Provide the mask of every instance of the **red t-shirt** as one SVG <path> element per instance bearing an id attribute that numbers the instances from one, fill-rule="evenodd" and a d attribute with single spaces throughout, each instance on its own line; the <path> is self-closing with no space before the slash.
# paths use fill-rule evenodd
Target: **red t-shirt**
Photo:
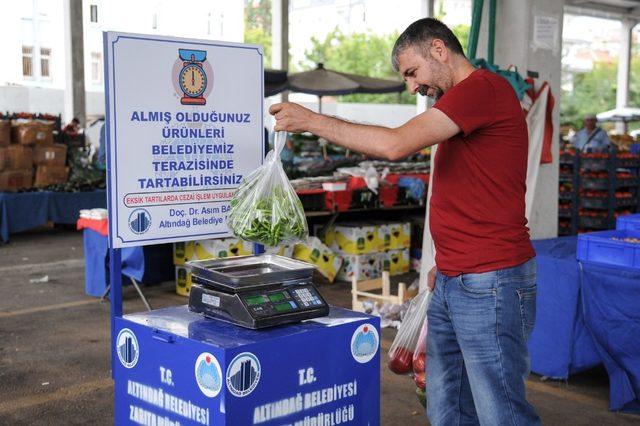
<path id="1" fill-rule="evenodd" d="M 454 276 L 463 273 L 479 273 L 516 266 L 535 256 L 530 240 L 525 213 L 525 200 L 528 145 L 528 134 L 524 114 L 513 89 L 504 78 L 480 68 L 446 92 L 434 106 L 445 114 L 460 127 L 461 133 L 438 145 L 435 161 L 432 198 L 430 204 L 430 228 L 436 248 L 436 266 L 441 273 Z"/>

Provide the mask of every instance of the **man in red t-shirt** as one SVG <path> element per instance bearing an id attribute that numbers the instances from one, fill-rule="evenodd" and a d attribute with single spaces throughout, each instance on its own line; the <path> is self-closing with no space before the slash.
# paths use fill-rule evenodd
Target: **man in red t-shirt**
<path id="1" fill-rule="evenodd" d="M 436 248 L 436 267 L 429 274 L 429 288 L 433 293 L 428 312 L 427 367 L 427 413 L 432 425 L 470 424 L 495 425 L 535 425 L 541 422 L 525 396 L 525 380 L 528 370 L 527 341 L 532 330 L 535 317 L 536 267 L 525 216 L 525 202 L 528 137 L 525 119 L 514 91 L 505 79 L 488 71 L 474 68 L 464 55 L 461 45 L 449 28 L 435 19 L 427 18 L 412 23 L 396 41 L 392 54 L 393 65 L 405 79 L 411 92 L 436 98 L 434 107 L 396 128 L 355 124 L 315 113 L 294 103 L 275 104 L 269 109 L 276 119 L 275 130 L 298 132 L 308 131 L 351 150 L 391 160 L 403 158 L 425 147 L 437 144 L 430 209 L 430 228 Z"/>

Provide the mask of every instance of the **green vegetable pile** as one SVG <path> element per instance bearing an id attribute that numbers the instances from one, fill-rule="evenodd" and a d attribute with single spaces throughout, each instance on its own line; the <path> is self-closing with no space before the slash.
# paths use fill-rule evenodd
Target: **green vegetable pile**
<path id="1" fill-rule="evenodd" d="M 306 238 L 308 234 L 308 228 L 302 204 L 284 172 L 279 156 L 287 136 L 281 133 L 276 135 L 276 148 L 268 154 L 263 165 L 248 176 L 235 193 L 231 201 L 231 210 L 228 217 L 228 225 L 235 236 L 244 240 L 274 247 L 284 243 L 289 243 Z"/>
<path id="2" fill-rule="evenodd" d="M 305 238 L 309 234 L 302 204 L 295 193 L 291 194 L 280 186 L 273 189 L 272 194 L 262 195 L 250 200 L 250 204 L 245 200 L 239 199 L 240 189 L 231 201 L 231 210 L 229 218 L 229 224 L 234 235 L 246 241 L 256 242 L 268 246 L 277 246 L 281 244 Z"/>

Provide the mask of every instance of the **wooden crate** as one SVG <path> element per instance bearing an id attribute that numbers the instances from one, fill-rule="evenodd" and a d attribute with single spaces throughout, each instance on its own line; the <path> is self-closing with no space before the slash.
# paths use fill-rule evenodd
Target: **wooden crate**
<path id="1" fill-rule="evenodd" d="M 391 294 L 389 271 L 384 271 L 381 278 L 363 281 L 358 282 L 357 278 L 352 278 L 352 310 L 361 312 L 365 312 L 363 302 L 368 301 L 378 302 L 382 303 L 387 302 L 400 305 L 416 296 L 418 292 L 414 290 L 407 290 L 407 285 L 401 281 L 398 285 L 398 291 L 396 295 Z"/>

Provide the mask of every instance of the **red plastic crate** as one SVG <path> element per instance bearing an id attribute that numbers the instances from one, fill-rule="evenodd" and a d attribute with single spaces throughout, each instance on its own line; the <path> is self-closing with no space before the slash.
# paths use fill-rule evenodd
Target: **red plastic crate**
<path id="1" fill-rule="evenodd" d="M 325 205 L 328 210 L 341 212 L 349 210 L 351 204 L 352 198 L 352 191 L 348 189 L 343 191 L 326 191 L 324 197 L 325 195 Z"/>
<path id="2" fill-rule="evenodd" d="M 380 204 L 384 207 L 391 207 L 397 203 L 398 195 L 398 189 L 399 189 L 397 185 L 385 184 L 387 185 L 381 185 L 379 189 L 379 198 Z"/>

